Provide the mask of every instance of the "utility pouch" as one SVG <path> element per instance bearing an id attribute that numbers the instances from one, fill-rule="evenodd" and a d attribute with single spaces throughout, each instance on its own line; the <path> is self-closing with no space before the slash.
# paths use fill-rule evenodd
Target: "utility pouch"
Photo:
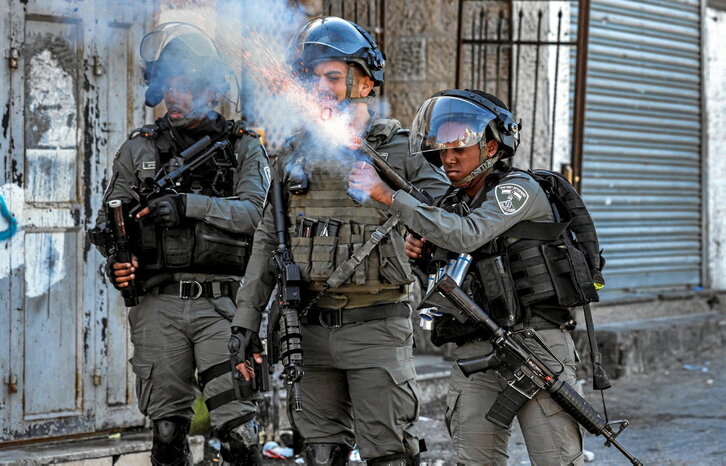
<path id="1" fill-rule="evenodd" d="M 312 239 L 312 249 L 310 261 L 310 272 L 309 276 L 311 281 L 324 281 L 328 279 L 335 269 L 336 264 L 335 259 L 338 242 L 338 238 L 333 236 L 314 236 Z M 295 258 L 295 262 L 299 264 Z"/>
<path id="2" fill-rule="evenodd" d="M 312 265 L 311 260 L 311 255 L 313 243 L 313 237 L 293 237 L 290 239 L 291 245 L 291 250 L 294 263 L 299 266 L 302 281 L 310 282 L 311 269 Z"/>
<path id="3" fill-rule="evenodd" d="M 139 220 L 139 250 L 135 252 L 144 268 L 148 270 L 158 270 L 164 268 L 164 260 L 162 252 L 161 237 L 161 229 L 157 227 L 154 223 L 143 218 Z"/>
<path id="4" fill-rule="evenodd" d="M 194 244 L 194 238 L 192 229 L 188 226 L 180 226 L 182 227 L 167 228 L 162 230 L 162 241 L 164 260 L 166 267 L 171 269 L 186 268 L 192 266 L 192 252 Z"/>
<path id="5" fill-rule="evenodd" d="M 557 304 L 567 307 L 575 307 L 599 300 L 586 260 L 582 252 L 574 246 L 563 244 L 543 243 L 542 248 L 543 256 L 551 277 L 553 286 L 556 296 Z"/>
<path id="6" fill-rule="evenodd" d="M 488 310 L 491 317 L 500 325 L 506 327 L 511 327 L 520 321 L 521 313 L 507 257 L 498 255 L 477 260 L 475 265 L 476 271 L 482 286 L 482 295 L 484 300 L 483 307 Z"/>
<path id="7" fill-rule="evenodd" d="M 383 282 L 393 285 L 407 285 L 413 281 L 413 273 L 409 262 L 404 255 L 404 241 L 400 234 L 394 229 L 381 242 L 378 247 L 379 251 L 379 272 Z"/>
<path id="8" fill-rule="evenodd" d="M 248 238 L 243 235 L 230 233 L 204 222 L 196 222 L 194 230 L 195 243 L 193 257 L 193 263 L 197 266 L 213 268 L 216 273 L 231 273 L 239 275 L 244 274 L 249 248 Z"/>

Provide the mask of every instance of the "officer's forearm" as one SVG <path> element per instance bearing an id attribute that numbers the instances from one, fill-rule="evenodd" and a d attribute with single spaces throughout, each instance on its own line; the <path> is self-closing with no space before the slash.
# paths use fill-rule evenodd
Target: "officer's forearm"
<path id="1" fill-rule="evenodd" d="M 258 224 L 261 217 L 260 209 L 255 201 L 247 200 L 237 200 L 217 198 L 196 194 L 186 194 L 186 217 L 204 221 L 210 224 L 225 230 L 244 234 L 252 236 Z"/>

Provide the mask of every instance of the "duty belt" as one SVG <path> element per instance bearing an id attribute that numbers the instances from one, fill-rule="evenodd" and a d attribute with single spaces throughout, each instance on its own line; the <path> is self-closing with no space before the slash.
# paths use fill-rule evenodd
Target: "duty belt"
<path id="1" fill-rule="evenodd" d="M 226 296 L 234 299 L 237 291 L 240 285 L 237 281 L 213 282 L 201 282 L 194 280 L 182 280 L 169 283 L 157 287 L 156 294 L 174 295 L 182 299 L 188 299 L 195 300 L 201 298 L 216 298 Z"/>
<path id="2" fill-rule="evenodd" d="M 510 327 L 506 327 L 507 330 L 514 331 L 521 330 L 524 328 L 532 328 L 535 330 L 546 330 L 550 329 L 573 330 L 577 324 L 571 319 L 562 323 L 556 323 L 536 315 L 533 315 L 528 323 L 518 323 Z"/>
<path id="3" fill-rule="evenodd" d="M 319 325 L 328 328 L 338 328 L 346 324 L 384 319 L 394 317 L 410 317 L 410 307 L 405 303 L 395 303 L 393 304 L 384 304 L 375 306 L 349 309 L 322 309 L 314 308 L 309 311 L 301 320 L 303 324 L 314 325 Z"/>

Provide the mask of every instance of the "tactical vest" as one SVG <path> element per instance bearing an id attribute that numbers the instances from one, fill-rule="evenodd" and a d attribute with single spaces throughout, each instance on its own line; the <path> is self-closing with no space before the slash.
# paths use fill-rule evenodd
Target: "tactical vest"
<path id="1" fill-rule="evenodd" d="M 352 253 L 369 239 L 376 228 L 383 224 L 389 217 L 383 210 L 355 203 L 347 194 L 347 183 L 350 167 L 345 164 L 301 154 L 301 150 L 295 150 L 293 157 L 288 161 L 288 188 L 290 183 L 289 170 L 304 168 L 310 186 L 304 194 L 289 194 L 288 207 L 291 245 L 294 261 L 300 268 L 302 277 L 309 291 L 318 291 L 323 288 L 323 284 L 339 265 L 349 259 Z M 356 269 L 348 280 L 328 293 L 345 296 L 346 307 L 378 304 L 403 300 L 407 296 L 403 286 L 412 282 L 412 272 L 403 252 L 403 239 L 400 229 L 394 228 Z M 381 145 L 381 141 L 367 139 L 375 147 Z M 384 142 L 389 141 L 396 136 L 394 131 Z M 323 300 L 320 307 L 326 307 Z"/>
<path id="2" fill-rule="evenodd" d="M 184 218 L 179 225 L 168 228 L 146 221 L 141 218 L 139 240 L 134 247 L 147 272 L 186 272 L 237 275 L 244 274 L 252 238 L 246 235 L 227 231 L 200 220 Z M 234 195 L 234 173 L 237 163 L 233 149 L 235 141 L 244 134 L 255 134 L 248 131 L 244 122 L 228 121 L 227 130 L 215 139 L 229 138 L 231 145 L 228 152 L 215 157 L 191 173 L 177 188 L 177 192 L 199 194 L 211 197 L 226 197 Z M 137 135 L 153 140 L 157 149 L 157 165 L 166 170 L 172 169 L 184 161 L 179 159 L 176 147 L 171 138 L 167 122 L 162 118 L 153 125 L 146 126 L 132 133 L 130 137 Z"/>
<path id="3" fill-rule="evenodd" d="M 602 259 L 598 250 L 596 260 L 587 258 L 585 250 L 597 250 L 597 240 L 592 222 L 582 200 L 574 189 L 568 190 L 563 182 L 572 187 L 558 174 L 542 170 L 528 173 L 540 184 L 551 204 L 555 218 L 555 223 L 521 222 L 472 254 L 474 258 L 473 276 L 466 285 L 475 301 L 484 308 L 499 325 L 510 327 L 521 322 L 530 323 L 534 314 L 552 323 L 561 323 L 569 318 L 568 308 L 599 300 L 595 286 L 593 276 L 602 284 Z M 449 341 L 464 342 L 481 333 L 469 325 L 461 324 L 449 317 L 438 322 L 432 339 L 437 345 Z M 482 195 L 468 207 L 472 210 L 481 205 L 486 197 Z M 508 175 L 505 174 L 487 187 L 491 190 Z M 577 243 L 581 241 L 591 243 L 586 246 Z"/>

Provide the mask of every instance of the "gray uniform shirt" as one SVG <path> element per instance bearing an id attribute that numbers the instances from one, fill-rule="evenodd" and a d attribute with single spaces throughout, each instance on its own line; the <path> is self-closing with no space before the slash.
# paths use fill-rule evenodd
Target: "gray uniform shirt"
<path id="1" fill-rule="evenodd" d="M 238 164 L 233 175 L 234 195 L 239 199 L 228 199 L 195 194 L 186 194 L 186 217 L 204 221 L 222 229 L 252 236 L 261 217 L 262 208 L 269 186 L 269 166 L 267 154 L 256 136 L 249 134 L 242 134 L 237 140 L 234 146 L 234 151 Z M 138 201 L 138 197 L 131 187 L 140 186 L 143 180 L 155 176 L 160 167 L 159 155 L 155 140 L 140 136 L 136 136 L 129 139 L 121 146 L 113 162 L 112 177 L 103 198 L 104 206 L 110 199 L 118 199 L 125 202 Z M 175 278 L 180 280 L 195 279 L 206 281 L 213 277 L 205 274 L 176 273 Z M 107 222 L 105 212 L 103 208 L 98 212 L 97 225 Z"/>
<path id="2" fill-rule="evenodd" d="M 263 218 L 255 234 L 253 248 L 244 283 L 237 294 L 237 311 L 232 325 L 259 331 L 261 314 L 268 302 L 275 284 L 275 266 L 271 253 L 276 245 L 274 222 L 270 204 L 268 202 L 263 213 Z M 371 128 L 366 136 L 367 141 L 380 152 L 388 153 L 387 162 L 402 176 L 426 191 L 434 198 L 441 196 L 446 192 L 450 185 L 444 173 L 433 166 L 420 154 L 409 155 L 407 140 L 403 137 L 380 146 L 380 141 L 389 134 L 383 134 L 390 126 L 391 119 L 380 119 L 372 121 Z M 294 153 L 289 151 L 281 154 L 273 166 L 273 179 L 286 180 L 285 167 Z"/>
<path id="3" fill-rule="evenodd" d="M 424 205 L 407 193 L 399 191 L 395 194 L 393 203 L 389 209 L 390 214 L 399 216 L 405 225 L 437 246 L 458 253 L 471 253 L 496 238 L 521 221 L 548 222 L 554 221 L 553 213 L 546 195 L 537 182 L 526 173 L 514 172 L 504 178 L 492 189 L 485 193 L 479 192 L 487 197 L 479 208 L 474 209 L 465 217 L 447 211 L 442 208 Z"/>

